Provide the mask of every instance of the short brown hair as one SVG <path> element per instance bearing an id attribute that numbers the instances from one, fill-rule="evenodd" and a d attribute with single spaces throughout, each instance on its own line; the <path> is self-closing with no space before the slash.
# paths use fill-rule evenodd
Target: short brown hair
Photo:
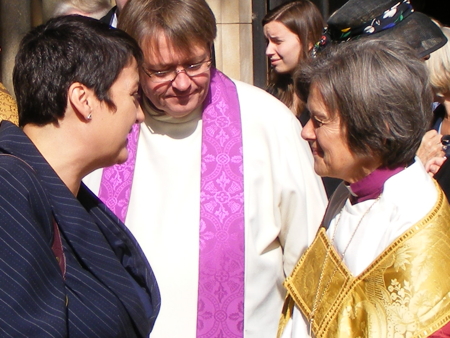
<path id="1" fill-rule="evenodd" d="M 205 0 L 134 0 L 127 3 L 120 15 L 118 26 L 136 39 L 141 47 L 146 46 L 153 47 L 154 40 L 162 33 L 170 40 L 179 53 L 187 53 L 191 50 L 192 46 L 199 43 L 204 44 L 211 47 L 217 34 L 216 21 L 213 13 Z"/>
<path id="2" fill-rule="evenodd" d="M 332 47 L 315 60 L 313 64 L 296 74 L 299 89 L 312 84 L 316 85 L 323 98 L 325 105 L 331 114 L 338 114 L 350 148 L 355 154 L 372 154 L 380 157 L 383 166 L 390 168 L 411 163 L 432 118 L 432 93 L 427 70 L 423 62 L 418 59 L 413 49 L 403 43 L 396 41 L 372 39 L 365 39 L 357 41 L 348 42 Z"/>

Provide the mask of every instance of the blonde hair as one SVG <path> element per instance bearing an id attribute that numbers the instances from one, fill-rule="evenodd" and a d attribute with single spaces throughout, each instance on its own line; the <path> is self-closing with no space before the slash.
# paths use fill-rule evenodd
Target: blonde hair
<path id="1" fill-rule="evenodd" d="M 448 43 L 436 51 L 432 53 L 430 57 L 426 62 L 430 75 L 430 82 L 435 95 L 443 97 L 445 95 L 450 93 L 450 43 Z M 450 42 L 450 28 L 445 26 L 440 28 Z"/>
<path id="2" fill-rule="evenodd" d="M 98 19 L 102 18 L 112 7 L 110 0 L 61 0 L 56 3 L 53 13 L 53 17 L 61 16 L 65 15 L 76 14 L 87 16 Z"/>

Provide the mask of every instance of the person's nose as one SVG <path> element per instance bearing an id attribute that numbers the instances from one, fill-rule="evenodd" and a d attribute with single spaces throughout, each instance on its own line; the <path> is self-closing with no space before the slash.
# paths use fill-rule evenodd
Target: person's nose
<path id="1" fill-rule="evenodd" d="M 315 130 L 313 124 L 311 117 L 303 128 L 301 132 L 301 136 L 304 140 L 309 141 L 315 140 L 316 138 Z"/>
<path id="2" fill-rule="evenodd" d="M 139 103 L 138 108 L 136 115 L 136 123 L 141 123 L 143 122 L 145 118 L 141 105 Z"/>
<path id="3" fill-rule="evenodd" d="M 184 91 L 188 89 L 191 84 L 191 79 L 187 74 L 184 69 L 177 69 L 176 73 L 176 77 L 174 78 L 172 82 L 172 86 L 176 89 L 180 91 Z"/>
<path id="4" fill-rule="evenodd" d="M 273 45 L 271 42 L 268 42 L 265 53 L 266 53 L 266 56 L 270 57 L 274 55 L 275 53 Z"/>

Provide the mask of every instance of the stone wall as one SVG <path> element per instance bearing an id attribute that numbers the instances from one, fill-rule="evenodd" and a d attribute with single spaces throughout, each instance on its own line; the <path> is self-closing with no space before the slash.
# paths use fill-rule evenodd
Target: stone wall
<path id="1" fill-rule="evenodd" d="M 253 81 L 252 53 L 253 48 L 252 39 L 252 5 L 251 0 L 207 0 L 216 17 L 218 32 L 217 38 L 215 43 L 216 61 L 216 67 L 232 78 L 249 83 Z"/>
<path id="2" fill-rule="evenodd" d="M 216 63 L 217 67 L 231 77 L 251 84 L 253 80 L 252 53 L 252 0 L 207 0 L 216 17 L 218 28 L 218 35 L 215 43 Z M 13 94 L 12 77 L 12 71 L 14 64 L 14 59 L 20 40 L 29 29 L 48 19 L 52 14 L 54 3 L 58 0 L 0 0 L 0 45 L 2 49 L 0 56 L 0 75 L 1 81 L 9 91 Z M 114 4 L 114 0 L 110 1 Z"/>
<path id="3" fill-rule="evenodd" d="M 8 0 L 0 0 L 0 46 L 2 47 L 1 58 L 1 82 L 3 83 L 10 93 L 13 93 L 12 78 L 12 71 L 14 64 L 14 60 L 18 47 L 19 42 L 26 32 L 31 28 L 32 24 L 31 1 L 27 0 L 14 1 Z"/>

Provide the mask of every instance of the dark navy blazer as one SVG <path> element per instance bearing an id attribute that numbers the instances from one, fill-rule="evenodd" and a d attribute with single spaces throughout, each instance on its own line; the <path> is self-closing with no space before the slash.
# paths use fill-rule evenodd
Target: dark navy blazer
<path id="1" fill-rule="evenodd" d="M 160 295 L 154 275 L 142 251 L 134 238 L 124 225 L 99 199 L 82 184 L 78 197 L 74 197 L 22 130 L 10 123 L 3 121 L 0 126 L 0 155 L 0 170 L 0 337 L 147 337 L 152 329 L 160 307 Z M 60 232 L 66 265 L 66 270 L 63 276 L 52 248 L 54 235 L 54 220 Z"/>

